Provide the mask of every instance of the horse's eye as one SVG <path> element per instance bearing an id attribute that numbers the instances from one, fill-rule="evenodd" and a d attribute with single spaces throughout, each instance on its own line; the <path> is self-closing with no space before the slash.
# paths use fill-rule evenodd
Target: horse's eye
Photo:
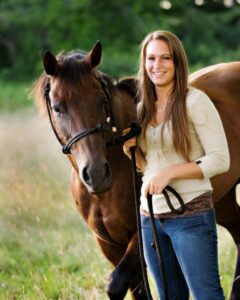
<path id="1" fill-rule="evenodd" d="M 52 106 L 52 108 L 55 112 L 59 113 L 60 112 L 60 108 L 57 106 Z"/>
<path id="2" fill-rule="evenodd" d="M 52 110 L 54 110 L 54 111 L 57 115 L 58 117 L 62 117 L 65 112 L 64 108 L 60 105 L 54 105 L 52 106 Z"/>

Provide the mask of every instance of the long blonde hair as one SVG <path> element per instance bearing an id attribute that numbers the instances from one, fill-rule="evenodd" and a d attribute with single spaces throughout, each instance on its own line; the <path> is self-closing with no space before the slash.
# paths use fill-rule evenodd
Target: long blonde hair
<path id="1" fill-rule="evenodd" d="M 188 80 L 188 64 L 186 54 L 180 40 L 172 33 L 165 31 L 156 31 L 147 35 L 141 44 L 141 50 L 138 77 L 138 92 L 141 103 L 138 113 L 138 121 L 144 132 L 145 132 L 147 124 L 151 122 L 152 118 L 155 114 L 156 106 L 155 108 L 156 94 L 154 85 L 147 74 L 145 66 L 146 56 L 146 48 L 150 41 L 155 40 L 161 40 L 167 43 L 170 49 L 175 69 L 174 85 L 169 99 L 163 126 L 163 129 L 167 121 L 171 120 L 174 149 L 188 162 L 191 149 L 191 145 L 188 122 L 188 118 L 186 104 L 186 97 L 188 92 L 188 88 L 187 84 Z"/>

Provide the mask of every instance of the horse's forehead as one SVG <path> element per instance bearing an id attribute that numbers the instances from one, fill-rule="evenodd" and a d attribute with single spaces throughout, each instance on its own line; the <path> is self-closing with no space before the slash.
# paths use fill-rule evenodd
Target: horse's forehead
<path id="1" fill-rule="evenodd" d="M 67 56 L 68 59 L 73 59 L 77 61 L 81 61 L 85 59 L 86 55 L 82 53 L 78 52 L 72 52 L 74 53 L 69 53 Z"/>
<path id="2" fill-rule="evenodd" d="M 93 96 L 101 92 L 99 80 L 90 72 L 83 74 L 79 74 L 79 76 L 72 81 L 68 78 L 54 77 L 50 79 L 51 83 L 51 89 L 53 94 L 55 98 L 61 99 L 68 100 L 74 99 L 77 97 L 78 99 L 85 98 L 91 99 L 91 96 Z"/>

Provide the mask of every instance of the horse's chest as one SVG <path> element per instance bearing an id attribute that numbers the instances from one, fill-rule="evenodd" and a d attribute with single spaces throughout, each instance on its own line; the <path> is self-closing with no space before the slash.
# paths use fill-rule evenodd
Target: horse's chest
<path id="1" fill-rule="evenodd" d="M 128 243 L 129 237 L 129 235 L 126 229 L 119 218 L 112 213 L 109 213 L 105 215 L 104 215 L 99 211 L 94 214 L 90 214 L 88 221 L 88 224 L 91 228 L 96 234 L 99 237 L 105 240 L 118 242 L 119 243 L 123 244 Z"/>
<path id="2" fill-rule="evenodd" d="M 73 194 L 76 201 L 77 208 L 80 214 L 85 221 L 98 238 L 108 241 L 117 243 L 124 244 L 128 243 L 131 233 L 129 229 L 126 225 L 126 218 L 122 212 L 121 214 L 121 209 L 116 210 L 116 206 L 114 201 L 110 201 L 110 199 L 103 196 L 102 197 L 94 195 L 84 192 L 86 190 L 80 185 L 73 185 L 72 188 Z M 79 181 L 76 182 L 79 184 Z"/>

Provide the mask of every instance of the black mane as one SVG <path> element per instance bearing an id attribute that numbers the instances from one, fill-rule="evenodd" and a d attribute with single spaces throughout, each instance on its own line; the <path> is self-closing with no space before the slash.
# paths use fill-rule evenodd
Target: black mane
<path id="1" fill-rule="evenodd" d="M 125 78 L 117 82 L 117 87 L 125 91 L 131 96 L 134 98 L 135 102 L 135 103 L 139 102 L 138 98 L 137 87 L 137 79 L 133 77 L 128 77 L 130 78 Z"/>
<path id="2" fill-rule="evenodd" d="M 57 57 L 58 62 L 60 66 L 58 75 L 62 81 L 72 85 L 76 85 L 81 79 L 85 75 L 89 72 L 91 72 L 91 66 L 84 60 L 86 56 L 85 52 L 79 51 L 73 51 L 66 54 L 60 53 Z M 137 93 L 137 81 L 135 78 L 131 77 L 118 80 L 111 76 L 98 70 L 95 70 L 96 77 L 105 82 L 110 92 L 112 92 L 114 88 L 119 88 L 127 92 L 131 96 L 135 99 L 135 102 L 138 102 Z"/>

